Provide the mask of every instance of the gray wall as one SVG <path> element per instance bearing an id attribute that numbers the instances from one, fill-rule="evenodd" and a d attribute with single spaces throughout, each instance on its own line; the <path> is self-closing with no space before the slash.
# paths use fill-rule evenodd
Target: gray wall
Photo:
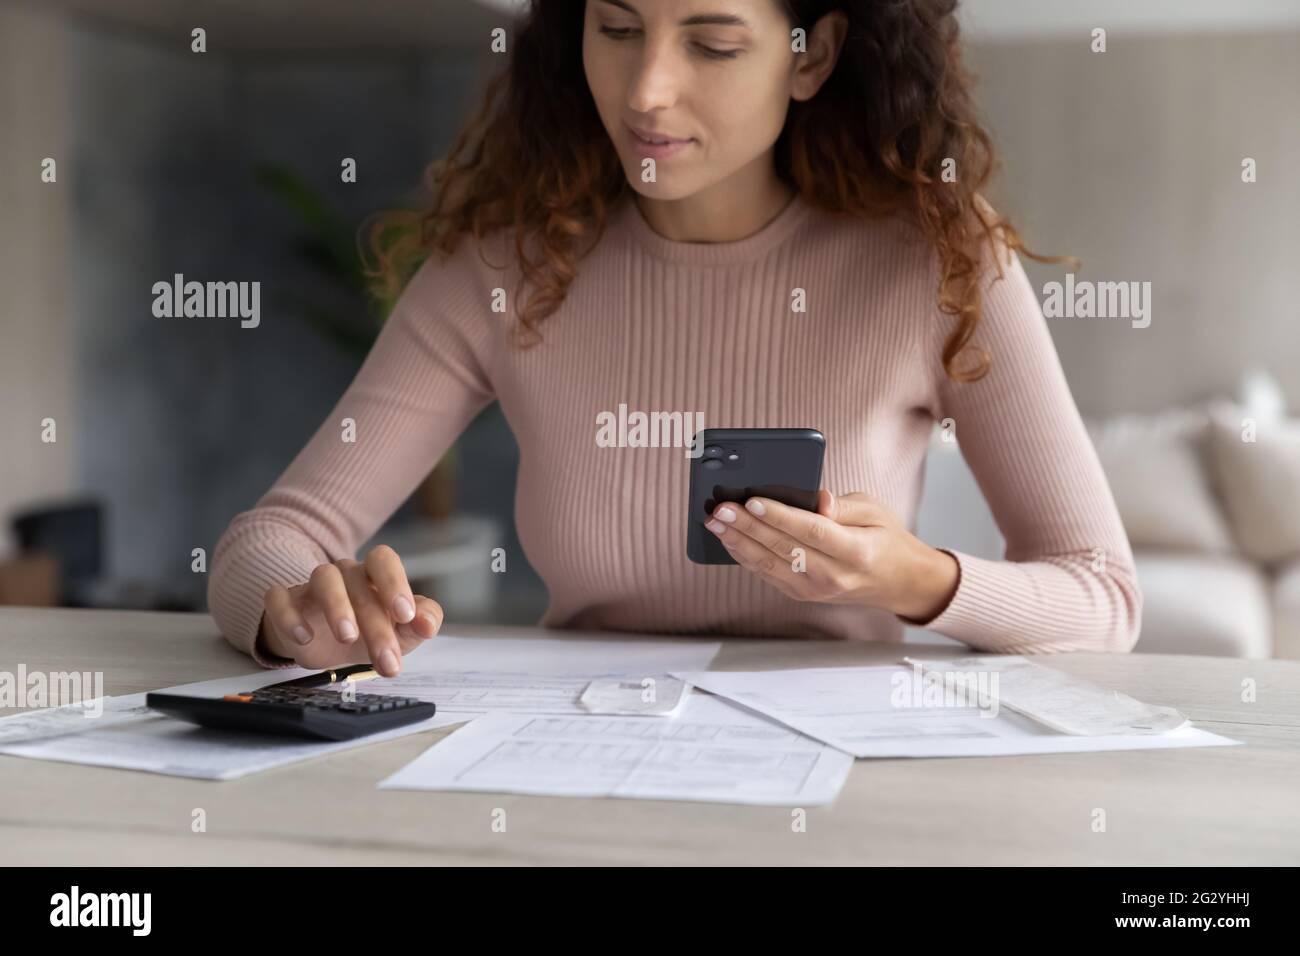
<path id="1" fill-rule="evenodd" d="M 274 160 L 297 168 L 355 221 L 399 199 L 418 183 L 425 164 L 449 145 L 463 111 L 477 102 L 484 64 L 464 52 L 344 57 L 194 54 L 130 32 L 80 27 L 73 30 L 76 178 L 72 278 L 82 434 L 77 450 L 79 483 L 108 501 L 109 566 L 117 577 L 153 580 L 201 598 L 203 582 L 188 572 L 192 547 L 211 548 L 226 523 L 265 491 L 328 412 L 360 364 L 301 321 L 297 300 L 347 307 L 293 251 L 298 222 L 254 182 L 254 164 Z M 192 279 L 262 282 L 262 323 L 257 329 L 240 329 L 236 320 L 154 318 L 151 286 L 179 272 Z M 462 503 L 470 509 L 510 512 L 515 450 L 508 430 L 498 417 L 467 446 L 465 466 L 476 471 Z M 359 183 L 341 184 L 338 165 L 345 155 L 358 159 Z"/>
<path id="2" fill-rule="evenodd" d="M 8 517 L 13 510 L 66 494 L 74 487 L 75 458 L 80 430 L 77 422 L 72 319 L 66 267 L 70 238 L 70 183 L 76 174 L 69 159 L 70 44 L 60 21 L 24 10 L 0 7 L 0 337 L 0 449 L 0 559 L 17 547 L 10 539 Z M 54 183 L 41 182 L 41 163 L 47 157 L 57 160 L 58 181 Z M 57 440 L 52 445 L 41 442 L 41 421 L 54 418 Z"/>
<path id="3" fill-rule="evenodd" d="M 1078 279 L 1152 281 L 1152 325 L 1138 330 L 1120 322 L 1060 318 L 1049 323 L 1077 401 L 1087 414 L 1151 410 L 1233 389 L 1245 368 L 1266 367 L 1281 381 L 1293 409 L 1300 409 L 1300 309 L 1296 295 L 1297 254 L 1300 250 L 1300 180 L 1294 163 L 1300 154 L 1300 31 L 1256 35 L 1130 36 L 1111 30 L 1107 53 L 1091 54 L 1086 32 L 1069 38 L 975 44 L 970 58 L 982 80 L 979 101 L 1005 158 L 1005 172 L 994 202 L 1021 224 L 1030 249 L 1076 255 L 1084 261 Z M 1036 288 L 1063 276 L 1065 268 L 1025 263 Z M 1240 162 L 1248 155 L 1258 162 L 1258 183 L 1242 184 Z"/>

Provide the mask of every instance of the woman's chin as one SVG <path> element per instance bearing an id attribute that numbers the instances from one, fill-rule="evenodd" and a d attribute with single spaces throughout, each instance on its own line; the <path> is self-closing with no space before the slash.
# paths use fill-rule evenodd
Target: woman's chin
<path id="1" fill-rule="evenodd" d="M 666 161 L 657 164 L 655 181 L 645 181 L 641 158 L 634 155 L 620 156 L 627 181 L 631 188 L 643 198 L 661 201 L 679 201 L 701 193 L 705 189 L 721 180 L 725 176 L 718 176 L 707 164 L 690 161 L 686 162 Z"/>
<path id="2" fill-rule="evenodd" d="M 680 183 L 674 187 L 662 182 L 643 182 L 639 175 L 629 175 L 628 180 L 630 187 L 643 198 L 664 201 L 669 201 L 683 199 L 693 194 L 694 190 L 689 188 L 683 188 Z"/>

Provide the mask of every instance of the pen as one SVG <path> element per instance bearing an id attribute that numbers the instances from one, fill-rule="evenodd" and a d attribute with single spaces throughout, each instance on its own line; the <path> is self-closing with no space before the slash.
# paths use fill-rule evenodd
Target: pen
<path id="1" fill-rule="evenodd" d="M 344 681 L 353 682 L 379 677 L 372 664 L 359 664 L 341 668 L 330 669 L 303 677 L 268 685 L 268 687 L 316 687 Z"/>

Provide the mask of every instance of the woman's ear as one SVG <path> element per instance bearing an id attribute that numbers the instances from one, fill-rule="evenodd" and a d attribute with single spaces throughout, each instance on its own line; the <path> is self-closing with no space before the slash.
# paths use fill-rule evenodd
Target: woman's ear
<path id="1" fill-rule="evenodd" d="M 792 78 L 791 97 L 802 102 L 811 99 L 833 72 L 843 46 L 848 28 L 848 19 L 842 11 L 833 11 L 824 15 L 813 27 L 806 40 L 806 51 L 796 54 L 795 70 Z"/>

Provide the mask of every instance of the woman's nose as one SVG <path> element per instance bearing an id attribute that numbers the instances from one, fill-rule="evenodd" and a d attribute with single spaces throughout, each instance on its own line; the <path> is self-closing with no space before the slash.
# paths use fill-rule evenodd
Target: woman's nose
<path id="1" fill-rule="evenodd" d="M 668 43 L 653 44 L 647 41 L 629 88 L 628 107 L 637 113 L 646 114 L 675 105 L 681 89 L 683 65 Z"/>

